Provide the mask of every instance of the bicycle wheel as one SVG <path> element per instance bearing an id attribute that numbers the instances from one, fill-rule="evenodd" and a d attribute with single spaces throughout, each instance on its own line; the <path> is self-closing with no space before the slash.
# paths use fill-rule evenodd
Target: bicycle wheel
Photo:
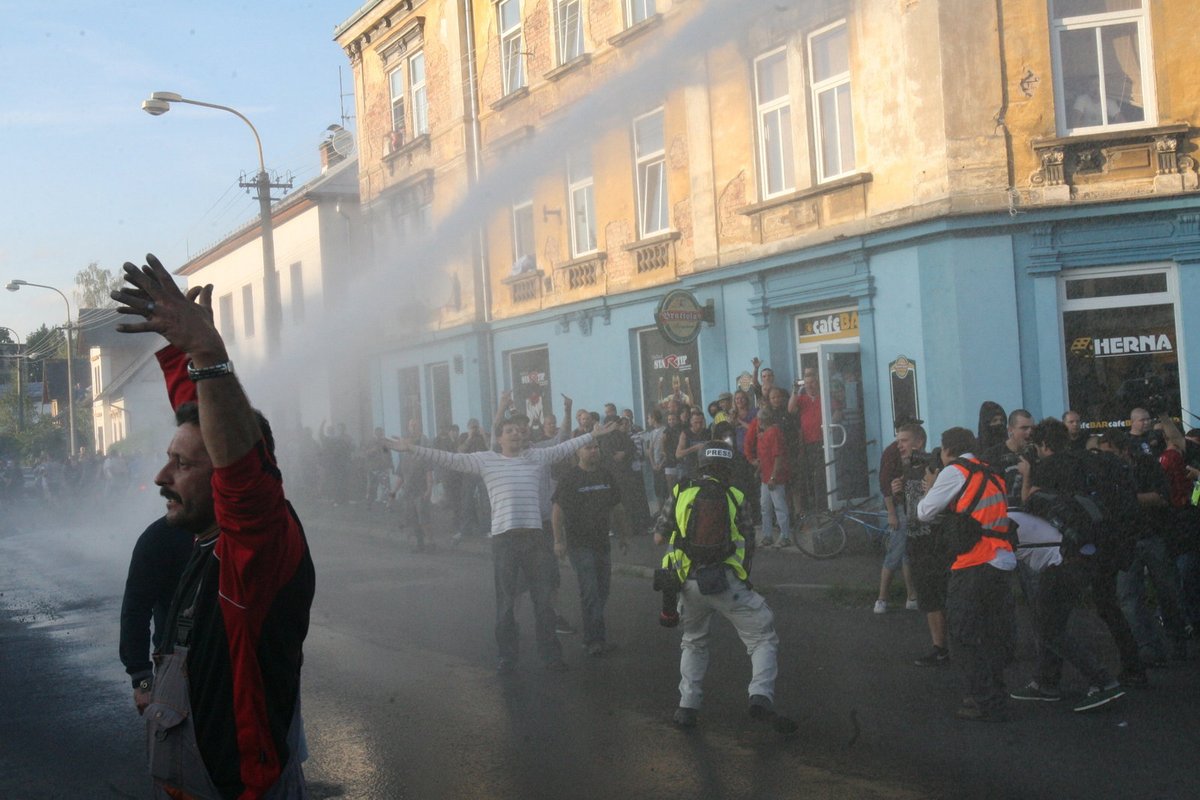
<path id="1" fill-rule="evenodd" d="M 845 549 L 847 542 L 846 533 L 839 517 L 827 512 L 822 512 L 817 514 L 807 515 L 801 520 L 797 530 L 793 531 L 793 538 L 798 548 L 807 555 L 816 559 L 827 559 L 838 555 Z"/>

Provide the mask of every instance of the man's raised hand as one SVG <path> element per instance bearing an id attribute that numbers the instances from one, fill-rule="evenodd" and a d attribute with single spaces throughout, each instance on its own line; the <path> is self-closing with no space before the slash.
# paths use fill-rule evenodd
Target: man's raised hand
<path id="1" fill-rule="evenodd" d="M 140 268 L 129 262 L 122 265 L 127 285 L 109 295 L 120 304 L 117 309 L 118 313 L 140 316 L 143 321 L 118 324 L 117 331 L 125 333 L 157 332 L 182 351 L 190 355 L 201 354 L 224 355 L 224 345 L 214 325 L 211 303 L 212 286 L 193 287 L 184 293 L 154 254 L 147 254 L 147 265 Z"/>
<path id="2" fill-rule="evenodd" d="M 595 425 L 592 432 L 594 438 L 598 438 L 612 433 L 617 427 L 617 423 L 614 421 Z"/>

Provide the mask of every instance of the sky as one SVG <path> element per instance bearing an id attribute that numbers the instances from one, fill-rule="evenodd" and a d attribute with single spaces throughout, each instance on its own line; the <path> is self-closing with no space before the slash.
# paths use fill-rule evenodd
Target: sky
<path id="1" fill-rule="evenodd" d="M 349 59 L 332 39 L 333 31 L 362 5 L 362 0 L 210 2 L 83 0 L 48 3 L 0 1 L 0 75 L 0 144 L 8 155 L 0 201 L 0 284 L 17 279 L 54 286 L 70 298 L 72 316 L 76 315 L 74 275 L 94 261 L 118 274 L 124 261 L 138 261 L 152 251 L 172 270 L 257 215 L 257 201 L 237 185 L 242 172 L 251 178 L 258 169 L 257 151 L 249 127 L 227 112 L 180 105 L 155 118 L 139 108 L 152 91 L 172 91 L 189 98 L 230 106 L 244 113 L 260 132 L 268 171 L 293 174 L 296 187 L 320 174 L 318 147 L 328 126 L 355 112 Z M 0 292 L 0 325 L 16 330 L 22 338 L 43 324 L 62 324 L 66 311 L 61 297 L 46 289 L 26 288 L 14 293 Z"/>

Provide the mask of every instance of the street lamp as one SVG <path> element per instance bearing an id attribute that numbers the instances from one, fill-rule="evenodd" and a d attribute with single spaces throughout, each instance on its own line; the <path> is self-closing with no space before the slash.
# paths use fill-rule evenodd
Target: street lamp
<path id="1" fill-rule="evenodd" d="M 141 104 L 142 109 L 153 116 L 159 116 L 166 113 L 173 103 L 182 103 L 225 111 L 234 115 L 246 123 L 253 133 L 257 148 L 260 169 L 253 184 L 242 183 L 242 187 L 255 186 L 259 203 L 262 237 L 265 324 L 267 329 L 268 355 L 278 351 L 281 317 L 278 279 L 275 264 L 270 192 L 272 188 L 291 188 L 291 182 L 272 183 L 266 170 L 261 140 L 257 131 L 249 119 L 236 109 L 226 106 L 184 98 L 179 93 L 159 91 L 154 93 Z"/>
<path id="2" fill-rule="evenodd" d="M 69 302 L 64 294 L 56 288 L 51 286 L 14 279 L 9 282 L 6 287 L 8 291 L 15 292 L 24 286 L 48 289 L 57 293 L 63 299 L 67 312 L 67 320 L 65 329 L 67 350 L 67 372 L 68 388 L 67 399 L 69 442 L 70 447 L 69 455 L 76 456 L 76 438 L 74 404 L 73 357 L 71 336 L 72 326 Z"/>
<path id="3" fill-rule="evenodd" d="M 23 387 L 23 372 L 25 367 L 21 362 L 26 356 L 21 352 L 24 348 L 24 344 L 21 340 L 20 335 L 14 330 L 5 326 L 0 326 L 0 330 L 8 331 L 11 335 L 17 339 L 18 352 L 14 357 L 17 361 L 17 388 L 18 424 L 18 431 L 24 431 L 24 409 L 25 399 Z"/>

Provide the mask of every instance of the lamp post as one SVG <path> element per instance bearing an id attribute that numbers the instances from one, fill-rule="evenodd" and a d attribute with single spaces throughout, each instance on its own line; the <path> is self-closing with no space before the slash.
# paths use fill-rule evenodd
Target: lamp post
<path id="1" fill-rule="evenodd" d="M 227 106 L 184 98 L 179 93 L 158 91 L 152 93 L 149 99 L 142 102 L 141 109 L 154 116 L 159 116 L 167 112 L 173 103 L 182 103 L 229 112 L 245 122 L 253 133 L 257 148 L 260 169 L 253 183 L 241 183 L 243 187 L 256 186 L 259 205 L 262 240 L 265 327 L 267 331 L 267 355 L 276 354 L 279 344 L 281 312 L 278 280 L 275 263 L 270 190 L 274 188 L 291 188 L 291 181 L 273 184 L 266 170 L 261 140 L 257 131 L 248 118 L 235 109 Z"/>
<path id="2" fill-rule="evenodd" d="M 23 286 L 42 288 L 51 290 L 58 294 L 63 299 L 67 312 L 67 319 L 65 328 L 67 353 L 67 375 L 68 385 L 67 400 L 69 443 L 70 447 L 69 455 L 76 456 L 76 437 L 74 404 L 73 357 L 71 336 L 72 326 L 69 302 L 64 294 L 56 288 L 51 286 L 15 279 L 10 281 L 6 287 L 8 291 L 16 292 Z"/>
<path id="3" fill-rule="evenodd" d="M 8 331 L 13 336 L 17 339 L 18 352 L 14 357 L 17 362 L 17 397 L 18 419 L 18 431 L 24 431 L 24 405 L 25 399 L 23 387 L 23 376 L 24 366 L 21 360 L 26 356 L 21 352 L 24 348 L 24 345 L 19 334 L 14 330 L 5 326 L 0 326 L 0 330 Z"/>

